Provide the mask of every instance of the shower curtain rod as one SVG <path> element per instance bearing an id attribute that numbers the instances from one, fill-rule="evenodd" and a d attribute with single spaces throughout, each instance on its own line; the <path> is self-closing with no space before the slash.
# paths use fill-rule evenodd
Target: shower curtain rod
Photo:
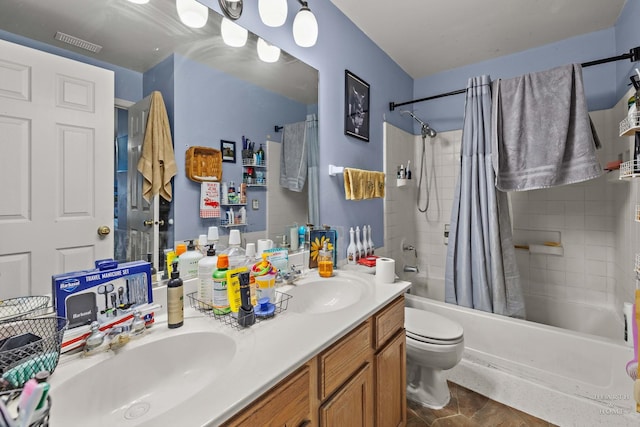
<path id="1" fill-rule="evenodd" d="M 583 68 L 596 65 L 628 59 L 632 62 L 640 61 L 640 46 L 633 48 L 628 53 L 617 56 L 587 62 L 580 64 Z M 399 103 L 391 102 L 389 104 L 390 111 L 394 111 L 396 107 L 440 98 L 465 93 L 467 89 L 462 89 L 427 97 L 409 101 Z"/>

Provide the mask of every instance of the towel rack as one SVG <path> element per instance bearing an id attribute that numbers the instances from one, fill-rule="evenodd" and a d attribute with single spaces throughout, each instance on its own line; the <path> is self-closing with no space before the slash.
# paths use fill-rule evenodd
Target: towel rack
<path id="1" fill-rule="evenodd" d="M 342 174 L 344 171 L 344 167 L 340 166 L 337 166 L 330 164 L 329 163 L 328 170 L 330 176 L 335 176 L 338 174 Z"/>

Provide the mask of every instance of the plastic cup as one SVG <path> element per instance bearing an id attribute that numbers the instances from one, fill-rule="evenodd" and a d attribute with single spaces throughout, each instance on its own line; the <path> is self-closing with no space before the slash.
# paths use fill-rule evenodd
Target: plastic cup
<path id="1" fill-rule="evenodd" d="M 268 298 L 269 303 L 275 304 L 275 282 L 276 276 L 272 274 L 266 274 L 268 275 L 258 276 L 255 277 L 256 289 L 256 296 L 259 301 L 262 298 Z"/>

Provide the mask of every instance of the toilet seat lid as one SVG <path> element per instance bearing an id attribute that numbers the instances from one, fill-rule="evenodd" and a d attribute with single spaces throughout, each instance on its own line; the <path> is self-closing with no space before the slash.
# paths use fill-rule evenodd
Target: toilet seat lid
<path id="1" fill-rule="evenodd" d="M 407 333 L 416 338 L 421 337 L 430 341 L 440 343 L 450 343 L 453 341 L 460 341 L 463 335 L 463 329 L 461 325 L 440 315 L 430 312 L 413 308 L 405 307 L 405 326 Z"/>

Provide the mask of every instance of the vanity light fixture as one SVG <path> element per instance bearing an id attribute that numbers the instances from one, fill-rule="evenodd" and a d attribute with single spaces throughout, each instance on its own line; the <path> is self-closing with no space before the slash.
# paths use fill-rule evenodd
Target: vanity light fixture
<path id="1" fill-rule="evenodd" d="M 260 59 L 264 62 L 269 63 L 273 63 L 278 61 L 281 51 L 277 46 L 272 45 L 265 41 L 261 38 L 258 38 L 257 45 L 257 52 Z"/>
<path id="2" fill-rule="evenodd" d="M 150 1 L 148 0 L 128 0 L 129 2 L 137 4 L 146 4 Z"/>
<path id="3" fill-rule="evenodd" d="M 209 10 L 208 7 L 195 0 L 176 0 L 176 8 L 181 21 L 186 25 L 192 28 L 202 28 L 207 23 Z"/>
<path id="4" fill-rule="evenodd" d="M 298 1 L 302 6 L 294 18 L 293 27 L 293 36 L 296 44 L 302 47 L 310 47 L 315 45 L 318 35 L 318 24 L 314 14 L 310 11 L 307 1 L 299 0 Z"/>
<path id="5" fill-rule="evenodd" d="M 218 0 L 222 11 L 224 15 L 228 18 L 232 20 L 237 20 L 241 16 L 243 8 L 243 0 Z"/>
<path id="6" fill-rule="evenodd" d="M 270 27 L 280 27 L 285 23 L 288 12 L 287 0 L 258 0 L 258 6 L 260 18 L 264 24 Z"/>
<path id="7" fill-rule="evenodd" d="M 232 47 L 241 47 L 245 45 L 247 41 L 248 37 L 248 30 L 244 28 L 227 18 L 223 17 L 220 28 L 222 37 L 225 44 Z"/>

